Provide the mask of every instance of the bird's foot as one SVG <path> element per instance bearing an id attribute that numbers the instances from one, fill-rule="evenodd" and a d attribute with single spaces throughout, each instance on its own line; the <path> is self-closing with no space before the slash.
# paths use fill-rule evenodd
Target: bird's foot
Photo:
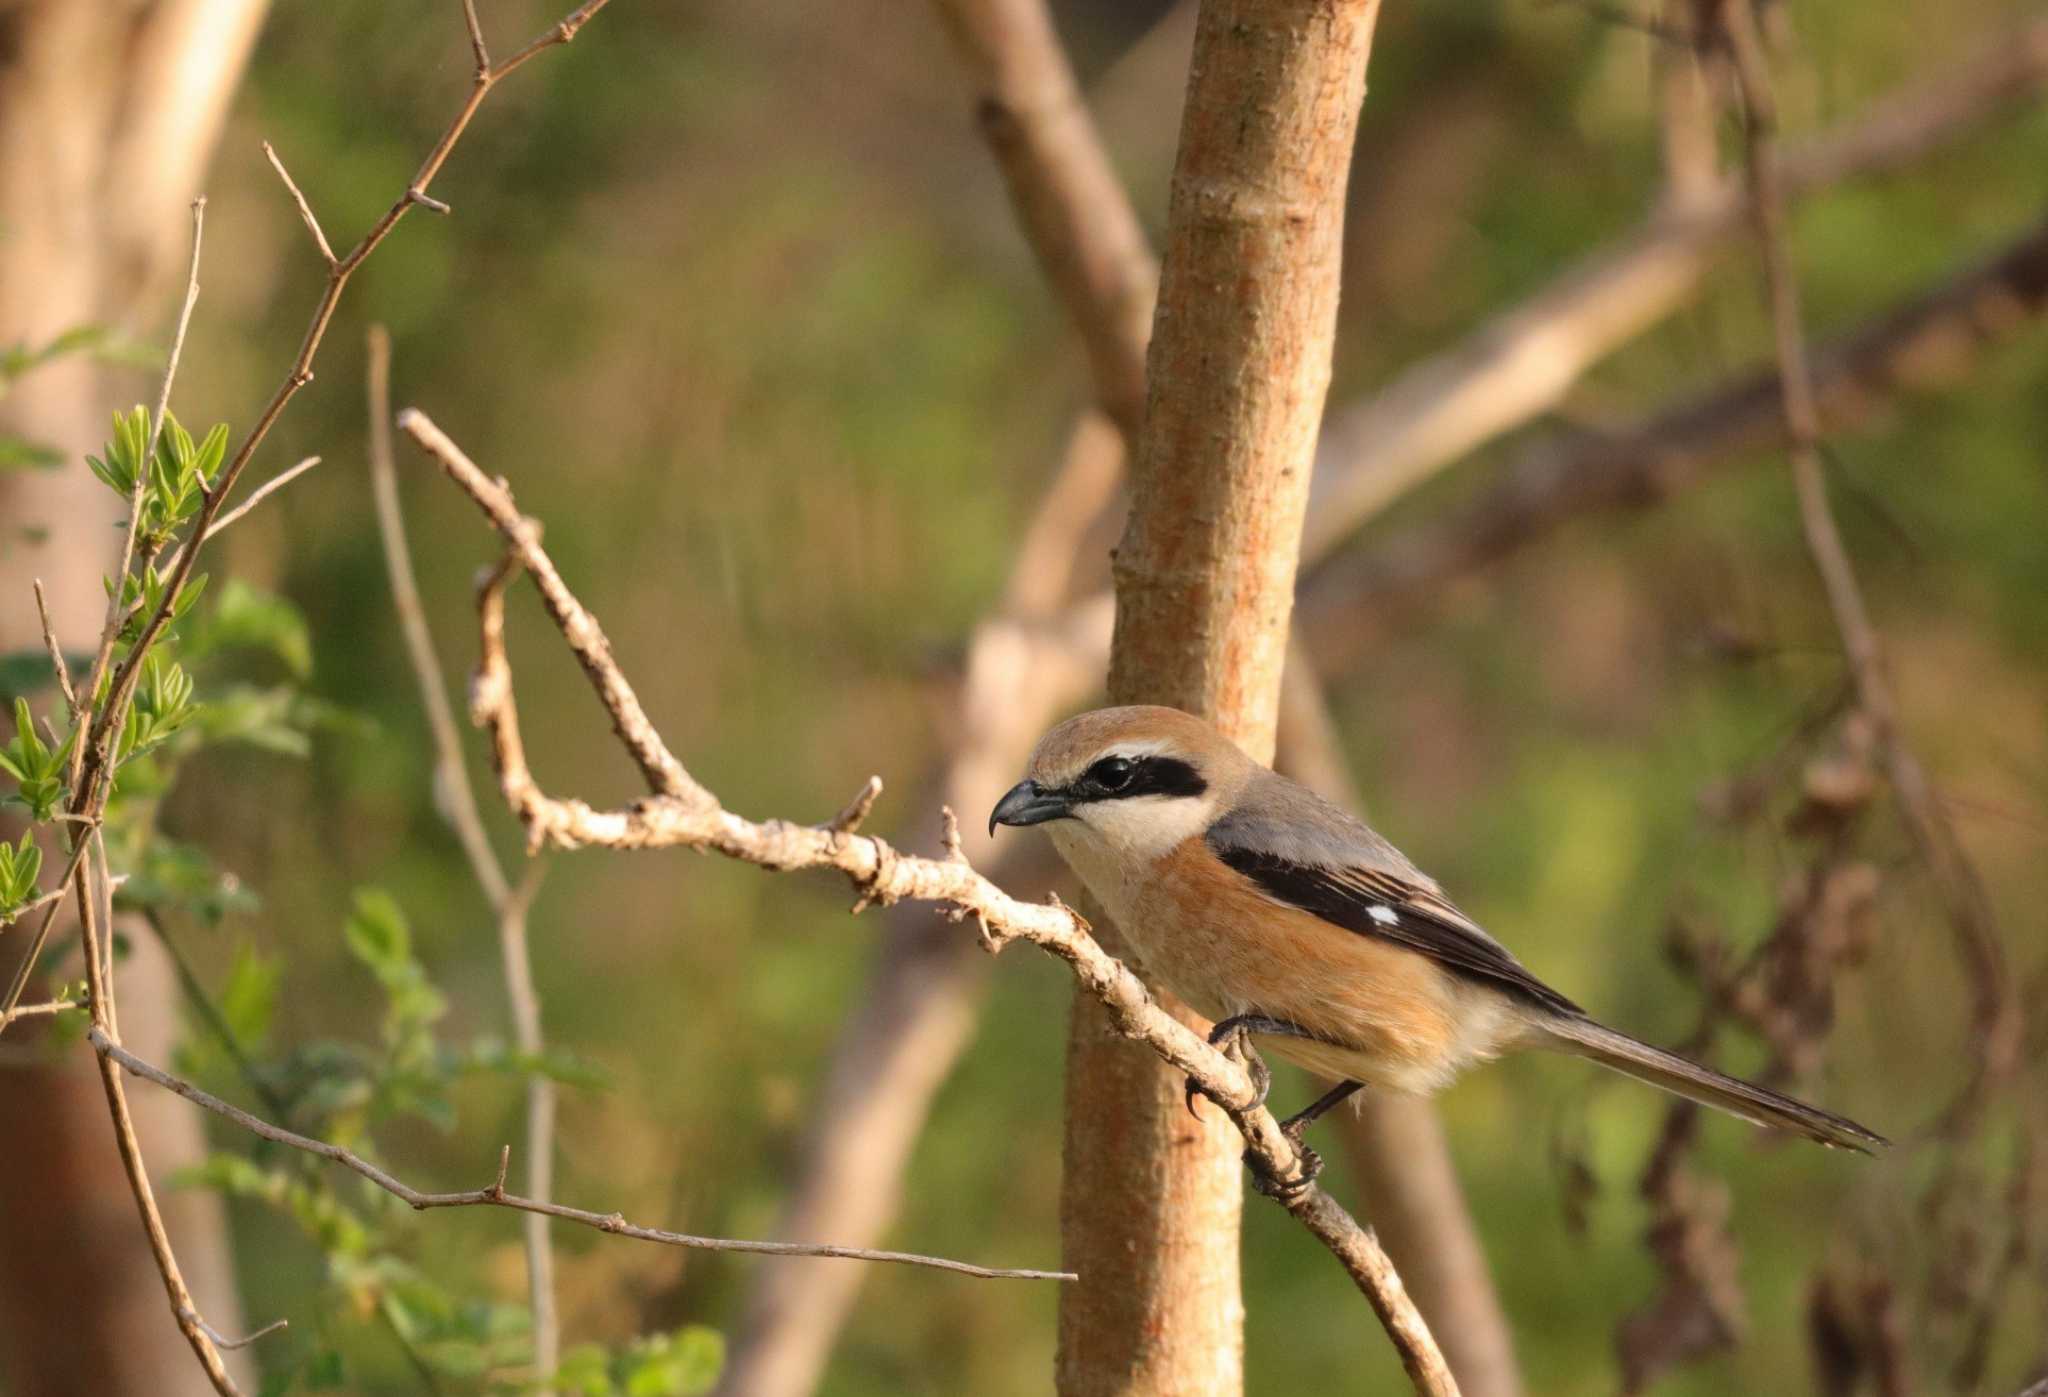
<path id="1" fill-rule="evenodd" d="M 1208 1036 L 1210 1045 L 1241 1061 L 1252 1079 L 1256 1095 L 1249 1109 L 1263 1105 L 1271 1088 L 1271 1072 L 1249 1041 L 1249 1032 L 1272 1021 L 1256 1016 L 1245 1015 L 1226 1018 L 1213 1026 Z M 1198 1096 L 1208 1099 L 1227 1111 L 1233 1108 L 1233 1104 L 1222 1099 L 1194 1076 L 1189 1074 L 1184 1083 L 1184 1102 L 1189 1113 L 1199 1119 L 1200 1114 L 1195 1104 Z"/>
<path id="2" fill-rule="evenodd" d="M 1315 1184 L 1324 1167 L 1324 1162 L 1319 1153 L 1303 1141 L 1302 1134 L 1308 1122 L 1289 1121 L 1281 1125 L 1282 1133 L 1294 1148 L 1298 1158 L 1298 1170 L 1290 1177 L 1268 1168 L 1265 1162 L 1255 1151 L 1247 1150 L 1243 1156 L 1253 1188 L 1262 1195 L 1283 1203 L 1289 1203 Z"/>

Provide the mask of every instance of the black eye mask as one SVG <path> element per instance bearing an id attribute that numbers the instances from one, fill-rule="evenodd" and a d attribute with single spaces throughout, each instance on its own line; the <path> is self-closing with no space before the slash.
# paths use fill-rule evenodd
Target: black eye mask
<path id="1" fill-rule="evenodd" d="M 1145 796 L 1196 797 L 1207 791 L 1207 783 L 1192 764 L 1176 757 L 1153 755 L 1138 757 L 1109 756 L 1095 762 L 1065 789 L 1069 799 L 1078 803 Z"/>

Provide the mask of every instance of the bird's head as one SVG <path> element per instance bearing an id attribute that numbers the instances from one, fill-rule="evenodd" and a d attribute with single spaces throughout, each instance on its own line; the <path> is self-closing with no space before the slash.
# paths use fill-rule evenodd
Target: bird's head
<path id="1" fill-rule="evenodd" d="M 1071 855 L 1077 846 L 1123 858 L 1158 858 L 1188 838 L 1203 833 L 1256 769 L 1250 758 L 1207 722 L 1178 710 L 1153 705 L 1098 709 L 1067 720 L 1046 733 L 1033 752 L 1024 777 L 994 808 L 989 823 L 1019 826 L 1055 822 L 1049 830 L 1062 852 Z"/>

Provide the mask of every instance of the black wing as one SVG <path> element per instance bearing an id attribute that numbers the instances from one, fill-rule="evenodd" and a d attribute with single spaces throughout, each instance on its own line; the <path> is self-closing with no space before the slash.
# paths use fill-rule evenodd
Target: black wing
<path id="1" fill-rule="evenodd" d="M 1462 974 L 1483 981 L 1543 1008 L 1577 1017 L 1585 1011 L 1531 974 L 1513 955 L 1434 890 L 1390 873 L 1362 866 L 1327 867 L 1301 863 L 1273 853 L 1211 840 L 1211 846 L 1222 860 L 1274 898 L 1358 934 L 1373 936 L 1413 949 Z"/>

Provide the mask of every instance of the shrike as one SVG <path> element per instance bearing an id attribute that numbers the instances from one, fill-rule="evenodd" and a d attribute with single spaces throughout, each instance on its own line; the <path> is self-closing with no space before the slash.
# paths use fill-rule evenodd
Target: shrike
<path id="1" fill-rule="evenodd" d="M 1443 895 L 1437 884 L 1371 828 L 1298 784 L 1259 765 L 1206 722 L 1174 709 L 1133 705 L 1084 713 L 1053 728 L 1038 744 L 1023 779 L 994 808 L 989 826 L 1044 824 L 1058 851 L 1108 912 L 1152 977 L 1216 1024 L 1212 1044 L 1243 1030 L 1261 1047 L 1340 1084 L 1283 1125 L 1298 1144 L 1304 1126 L 1364 1086 L 1426 1096 L 1468 1067 L 1512 1049 L 1536 1047 L 1583 1056 L 1645 1082 L 1763 1126 L 1792 1130 L 1822 1144 L 1870 1152 L 1888 1141 L 1851 1120 L 1699 1065 L 1604 1026 L 1534 975 Z"/>

